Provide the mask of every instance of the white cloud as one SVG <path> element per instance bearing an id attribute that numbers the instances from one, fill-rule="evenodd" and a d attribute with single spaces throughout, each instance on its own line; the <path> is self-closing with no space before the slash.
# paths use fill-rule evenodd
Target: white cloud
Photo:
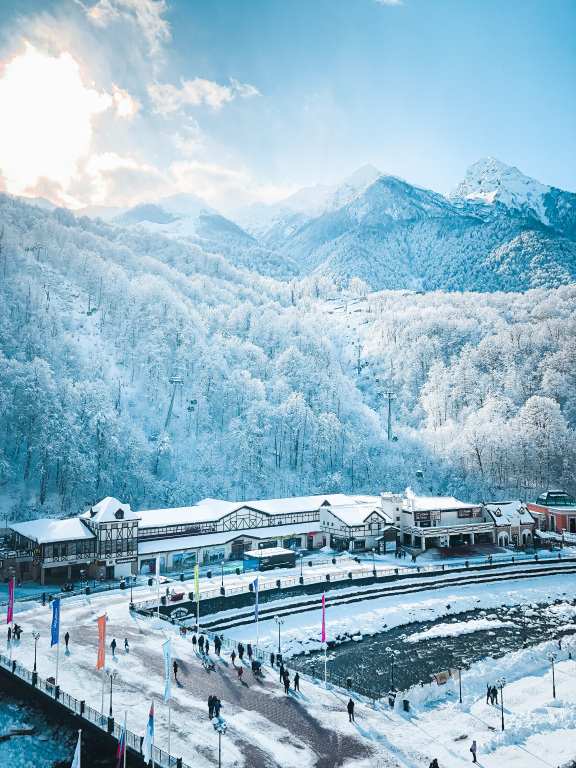
<path id="1" fill-rule="evenodd" d="M 376 0 L 374 1 L 379 3 L 379 4 L 395 6 L 401 5 L 403 4 L 402 0 Z"/>
<path id="2" fill-rule="evenodd" d="M 146 39 L 151 54 L 158 53 L 163 43 L 169 42 L 171 38 L 169 23 L 162 17 L 168 9 L 167 3 L 163 0 L 101 0 L 91 7 L 86 6 L 79 0 L 75 0 L 83 6 L 89 19 L 97 26 L 105 27 L 114 22 L 121 20 L 129 20 L 138 26 Z"/>
<path id="3" fill-rule="evenodd" d="M 192 193 L 203 198 L 218 209 L 226 211 L 240 205 L 247 205 L 257 201 L 272 203 L 284 198 L 296 191 L 295 187 L 281 187 L 270 184 L 261 185 L 254 181 L 246 169 L 238 171 L 225 168 L 215 163 L 192 160 L 193 161 L 175 161 L 170 167 L 173 191 Z"/>
<path id="4" fill-rule="evenodd" d="M 123 118 L 132 118 L 141 107 L 140 103 L 132 97 L 129 93 L 113 83 L 112 85 L 113 91 L 113 96 L 116 106 L 116 116 Z"/>
<path id="5" fill-rule="evenodd" d="M 249 98 L 260 94 L 258 89 L 249 84 L 243 84 L 233 79 L 229 86 L 219 84 L 215 82 L 199 78 L 192 80 L 181 80 L 181 89 L 171 84 L 155 84 L 148 87 L 149 96 L 155 104 L 155 111 L 164 115 L 181 110 L 186 106 L 198 106 L 205 104 L 216 110 L 220 109 L 224 104 L 233 101 L 236 97 Z"/>

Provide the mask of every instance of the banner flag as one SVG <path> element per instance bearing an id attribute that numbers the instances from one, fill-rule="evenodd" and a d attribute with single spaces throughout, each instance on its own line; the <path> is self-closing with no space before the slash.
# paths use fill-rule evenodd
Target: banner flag
<path id="1" fill-rule="evenodd" d="M 199 567 L 197 563 L 194 568 L 194 574 L 195 594 L 195 598 L 198 603 L 199 599 Z"/>
<path id="2" fill-rule="evenodd" d="M 79 730 L 78 742 L 76 748 L 71 766 L 71 768 L 81 768 L 81 730 Z"/>
<path id="3" fill-rule="evenodd" d="M 171 639 L 168 639 L 162 646 L 164 656 L 165 664 L 165 686 L 164 701 L 169 701 L 171 698 L 171 682 L 170 673 L 171 651 Z"/>
<path id="4" fill-rule="evenodd" d="M 322 643 L 326 643 L 325 621 L 325 594 L 323 594 L 322 599 Z"/>
<path id="5" fill-rule="evenodd" d="M 125 710 L 125 715 L 123 728 L 116 755 L 117 761 L 116 768 L 120 768 L 121 761 L 126 749 L 126 720 L 127 714 Z"/>
<path id="6" fill-rule="evenodd" d="M 154 706 L 152 702 L 150 710 L 148 721 L 145 732 L 142 750 L 144 759 L 147 764 L 152 758 L 152 747 L 154 739 Z"/>
<path id="7" fill-rule="evenodd" d="M 258 621 L 258 579 L 257 577 L 254 581 L 255 593 L 255 621 Z"/>
<path id="8" fill-rule="evenodd" d="M 61 601 L 60 596 L 53 601 L 53 613 L 51 631 L 51 646 L 59 643 L 59 635 L 60 613 L 60 605 Z"/>
<path id="9" fill-rule="evenodd" d="M 104 667 L 105 659 L 105 646 L 106 624 L 106 614 L 98 618 L 98 629 L 99 633 L 98 652 L 98 657 L 97 664 L 95 669 L 97 670 Z"/>
<path id="10" fill-rule="evenodd" d="M 8 585 L 8 597 L 7 620 L 7 624 L 11 624 L 13 620 L 14 593 L 14 588 L 15 582 L 13 578 Z"/>

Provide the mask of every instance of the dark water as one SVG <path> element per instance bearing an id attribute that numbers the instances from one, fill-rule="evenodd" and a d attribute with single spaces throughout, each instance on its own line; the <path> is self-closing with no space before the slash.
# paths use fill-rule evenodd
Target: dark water
<path id="1" fill-rule="evenodd" d="M 329 671 L 341 678 L 352 677 L 354 682 L 369 690 L 373 686 L 381 693 L 394 688 L 405 689 L 421 682 L 429 683 L 435 674 L 447 669 L 463 666 L 490 656 L 495 657 L 520 649 L 524 646 L 571 634 L 569 630 L 559 630 L 559 626 L 572 622 L 576 632 L 575 620 L 557 616 L 548 610 L 549 604 L 530 609 L 530 615 L 525 616 L 521 607 L 503 607 L 495 609 L 470 611 L 443 617 L 434 621 L 418 622 L 385 631 L 364 639 L 360 642 L 349 641 L 329 648 Z M 415 642 L 406 642 L 411 636 L 425 631 L 439 624 L 459 623 L 488 617 L 510 622 L 514 622 L 515 626 L 505 627 L 500 626 L 451 637 L 428 638 Z M 299 666 L 314 663 L 317 672 L 323 668 L 323 653 L 297 656 Z"/>

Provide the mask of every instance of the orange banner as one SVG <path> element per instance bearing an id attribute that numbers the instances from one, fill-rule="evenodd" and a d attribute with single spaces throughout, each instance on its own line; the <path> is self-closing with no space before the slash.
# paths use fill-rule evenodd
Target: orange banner
<path id="1" fill-rule="evenodd" d="M 96 668 L 96 670 L 100 669 L 104 667 L 105 659 L 105 646 L 106 624 L 106 616 L 104 615 L 98 618 L 99 643 L 98 644 L 98 658 Z"/>

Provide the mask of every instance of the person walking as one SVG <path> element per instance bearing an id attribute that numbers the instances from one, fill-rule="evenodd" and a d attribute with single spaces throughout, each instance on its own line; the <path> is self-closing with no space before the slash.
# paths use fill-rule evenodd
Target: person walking
<path id="1" fill-rule="evenodd" d="M 238 678 L 242 683 L 243 668 L 242 666 L 239 666 L 237 673 L 238 674 Z"/>
<path id="2" fill-rule="evenodd" d="M 219 657 L 220 655 L 221 647 L 221 643 L 220 639 L 218 635 L 216 635 L 214 641 L 215 652 Z"/>
<path id="3" fill-rule="evenodd" d="M 244 647 L 241 642 L 238 645 L 238 656 L 241 662 L 242 662 L 244 653 Z"/>
<path id="4" fill-rule="evenodd" d="M 494 685 L 492 688 L 492 703 L 497 705 L 498 703 L 498 691 L 496 686 Z"/>
<path id="5" fill-rule="evenodd" d="M 430 768 L 439 768 L 438 760 L 435 757 L 430 764 L 429 767 Z"/>
<path id="6" fill-rule="evenodd" d="M 70 637 L 69 632 L 67 631 L 64 637 L 65 642 L 66 650 L 68 650 L 68 648 Z"/>
<path id="7" fill-rule="evenodd" d="M 217 718 L 220 716 L 221 702 L 217 697 L 213 697 L 214 716 Z"/>
<path id="8" fill-rule="evenodd" d="M 300 678 L 298 673 L 297 671 L 294 677 L 294 690 L 295 692 L 300 690 L 299 687 Z"/>
<path id="9" fill-rule="evenodd" d="M 174 660 L 173 665 L 174 678 L 177 682 L 177 675 L 179 667 L 179 666 L 176 660 Z"/>
<path id="10" fill-rule="evenodd" d="M 129 651 L 129 643 L 127 638 L 126 636 L 124 642 L 125 652 L 128 653 Z"/>
<path id="11" fill-rule="evenodd" d="M 192 640 L 193 648 L 194 652 L 196 652 L 196 648 L 197 642 L 196 634 L 193 634 Z"/>
<path id="12" fill-rule="evenodd" d="M 283 663 L 281 661 L 279 669 L 279 678 L 282 683 L 282 681 L 284 676 L 285 670 Z"/>
<path id="13" fill-rule="evenodd" d="M 248 655 L 249 663 L 251 663 L 253 652 L 251 646 L 252 645 L 248 645 L 247 653 Z"/>
<path id="14" fill-rule="evenodd" d="M 285 694 L 289 694 L 290 686 L 290 678 L 288 672 L 286 672 L 284 676 L 284 686 Z"/>
<path id="15" fill-rule="evenodd" d="M 477 745 L 475 740 L 474 739 L 470 748 L 470 752 L 472 753 L 472 762 L 475 763 L 477 762 L 476 756 L 477 750 Z"/>
<path id="16" fill-rule="evenodd" d="M 214 701 L 215 697 L 213 695 L 209 695 L 208 700 L 208 713 L 210 721 L 213 718 L 214 714 Z"/>
<path id="17" fill-rule="evenodd" d="M 355 721 L 354 714 L 354 706 L 355 706 L 354 702 L 351 697 L 347 705 L 347 709 L 349 716 L 349 722 L 353 722 Z"/>
<path id="18" fill-rule="evenodd" d="M 231 658 L 233 666 L 235 666 L 235 662 L 236 654 L 234 650 L 232 650 L 231 654 Z"/>
<path id="19" fill-rule="evenodd" d="M 272 667 L 274 667 L 275 663 L 275 655 L 273 651 L 270 655 L 270 662 Z"/>
<path id="20" fill-rule="evenodd" d="M 204 643 L 204 639 L 203 635 L 200 635 L 198 639 L 198 645 L 200 653 L 202 654 L 203 652 Z"/>
<path id="21" fill-rule="evenodd" d="M 491 687 L 489 683 L 487 683 L 486 703 L 487 704 L 489 704 L 491 701 L 492 695 L 492 691 Z"/>
<path id="22" fill-rule="evenodd" d="M 115 656 L 115 652 L 117 644 L 115 639 L 113 639 L 111 643 L 112 655 Z"/>
<path id="23" fill-rule="evenodd" d="M 10 643 L 11 642 L 12 634 L 11 626 L 8 626 L 7 637 L 8 643 Z"/>
<path id="24" fill-rule="evenodd" d="M 205 653 L 208 654 L 209 654 L 210 644 L 208 639 L 206 639 L 205 644 Z"/>

